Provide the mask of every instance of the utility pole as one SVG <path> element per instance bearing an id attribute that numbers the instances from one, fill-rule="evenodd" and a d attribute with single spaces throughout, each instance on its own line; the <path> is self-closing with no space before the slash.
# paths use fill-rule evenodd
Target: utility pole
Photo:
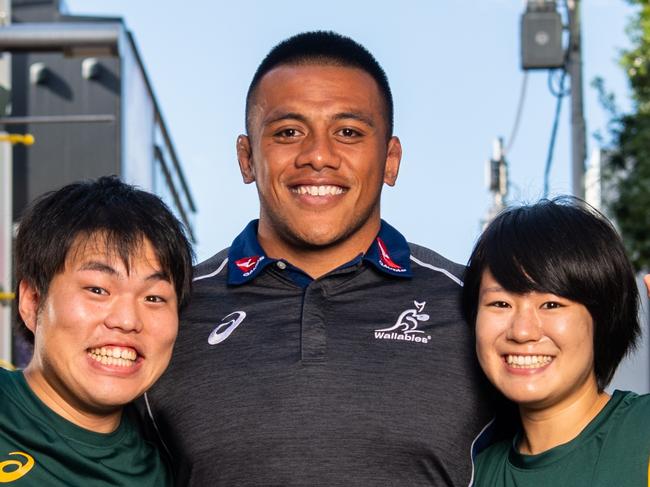
<path id="1" fill-rule="evenodd" d="M 566 0 L 568 26 L 564 26 L 555 0 L 527 0 L 527 6 L 522 18 L 521 41 L 522 69 L 564 69 L 571 79 L 571 114 L 572 194 L 584 199 L 585 193 L 584 185 L 586 152 L 586 130 L 583 109 L 582 70 L 580 20 L 580 0 Z M 569 30 L 569 43 L 565 50 L 562 46 L 562 30 Z"/>
<path id="2" fill-rule="evenodd" d="M 486 183 L 492 195 L 492 206 L 488 211 L 484 221 L 482 222 L 484 227 L 497 215 L 506 207 L 505 200 L 507 195 L 508 187 L 508 177 L 507 164 L 504 153 L 503 138 L 499 137 L 493 141 L 493 145 L 492 158 L 487 161 L 486 174 Z"/>
<path id="3" fill-rule="evenodd" d="M 585 188 L 584 184 L 586 151 L 586 128 L 583 109 L 582 68 L 581 43 L 580 20 L 580 0 L 567 0 L 569 23 L 569 29 L 568 64 L 567 69 L 571 82 L 571 123 L 572 145 L 572 194 L 581 198 L 585 198 Z"/>

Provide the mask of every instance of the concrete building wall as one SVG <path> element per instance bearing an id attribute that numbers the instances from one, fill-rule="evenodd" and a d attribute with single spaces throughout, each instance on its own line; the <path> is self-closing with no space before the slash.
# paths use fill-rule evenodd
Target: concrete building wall
<path id="1" fill-rule="evenodd" d="M 29 202 L 41 195 L 75 181 L 115 174 L 128 182 L 162 196 L 193 234 L 192 217 L 196 210 L 182 167 L 163 119 L 156 97 L 133 38 L 120 18 L 70 16 L 65 12 L 62 0 L 13 0 L 12 20 L 23 25 L 14 30 L 7 26 L 4 49 L 11 52 L 11 85 L 0 91 L 0 106 L 3 93 L 10 93 L 11 109 L 0 115 L 5 129 L 15 133 L 32 133 L 37 142 L 29 147 L 15 145 L 7 167 L 12 168 L 11 188 L 13 195 L 7 218 L 0 219 L 3 252 L 0 256 L 4 263 L 10 262 L 8 248 L 11 244 L 11 228 Z M 30 348 L 15 336 L 10 340 L 8 306 L 4 305 L 0 311 L 0 359 L 11 360 L 18 366 L 24 366 L 31 355 Z M 6 43 L 15 30 L 32 33 L 31 46 Z M 84 44 L 77 41 L 79 31 L 92 40 Z M 48 44 L 33 42 L 47 36 Z M 8 352 L 8 342 L 13 344 L 13 355 Z M 99 31 L 102 41 L 93 45 Z M 73 44 L 62 41 L 72 38 Z M 76 36 L 66 37 L 72 31 Z"/>
<path id="2" fill-rule="evenodd" d="M 56 189 L 72 181 L 97 177 L 103 175 L 120 173 L 119 135 L 120 71 L 120 61 L 118 57 L 100 57 L 101 73 L 96 79 L 83 79 L 81 66 L 86 57 L 67 57 L 62 53 L 30 53 L 13 55 L 13 85 L 12 117 L 61 117 L 82 115 L 112 117 L 112 121 L 35 123 L 11 127 L 16 131 L 32 133 L 37 142 L 29 148 L 16 145 L 14 149 L 14 171 L 15 183 L 14 214 L 17 218 L 27 203 L 45 192 Z M 45 70 L 44 80 L 38 84 L 30 80 L 30 73 L 39 65 Z"/>

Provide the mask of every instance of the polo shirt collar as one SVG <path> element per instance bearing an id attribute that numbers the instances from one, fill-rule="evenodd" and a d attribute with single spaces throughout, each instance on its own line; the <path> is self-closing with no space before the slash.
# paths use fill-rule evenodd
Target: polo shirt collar
<path id="1" fill-rule="evenodd" d="M 234 240 L 228 252 L 228 285 L 240 285 L 252 280 L 268 266 L 278 261 L 266 256 L 257 238 L 258 220 L 252 220 Z M 393 276 L 406 278 L 411 277 L 410 259 L 410 250 L 404 237 L 393 227 L 382 220 L 378 234 L 362 259 L 383 273 Z M 340 267 L 344 268 L 359 263 L 359 257 Z"/>
<path id="2" fill-rule="evenodd" d="M 272 259 L 267 257 L 259 243 L 257 237 L 258 220 L 252 220 L 235 239 L 229 249 L 228 256 L 228 284 L 239 285 L 253 279 L 268 265 L 272 263 Z"/>
<path id="3" fill-rule="evenodd" d="M 379 270 L 389 275 L 401 277 L 411 277 L 410 256 L 410 249 L 404 236 L 382 219 L 378 234 L 364 256 L 363 260 L 372 264 Z"/>

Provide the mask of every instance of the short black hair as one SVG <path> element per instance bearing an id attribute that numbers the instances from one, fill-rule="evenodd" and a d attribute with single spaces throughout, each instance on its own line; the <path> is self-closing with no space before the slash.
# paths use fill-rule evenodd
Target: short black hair
<path id="1" fill-rule="evenodd" d="M 180 311 L 188 302 L 191 290 L 193 252 L 183 226 L 161 199 L 154 195 L 122 182 L 114 175 L 95 180 L 70 184 L 56 191 L 47 193 L 36 200 L 26 209 L 19 223 L 15 244 L 16 299 L 19 299 L 19 283 L 24 280 L 37 290 L 43 301 L 47 295 L 50 283 L 56 274 L 63 271 L 68 254 L 74 244 L 100 235 L 107 248 L 115 251 L 128 268 L 131 256 L 139 250 L 145 239 L 150 242 L 164 273 L 175 288 Z M 17 312 L 18 329 L 29 342 L 33 343 L 33 336 Z"/>
<path id="2" fill-rule="evenodd" d="M 491 222 L 480 237 L 470 256 L 463 289 L 463 309 L 468 323 L 475 325 L 477 315 L 480 283 L 484 271 L 489 270 L 499 284 L 512 293 L 548 292 L 582 304 L 588 309 L 594 324 L 593 341 L 595 374 L 598 386 L 601 391 L 609 384 L 620 362 L 629 351 L 633 350 L 640 335 L 638 316 L 639 296 L 633 268 L 626 254 L 620 236 L 605 216 L 583 201 L 572 197 L 563 196 L 550 200 L 542 200 L 535 204 L 506 209 Z"/>
<path id="3" fill-rule="evenodd" d="M 250 135 L 250 111 L 255 91 L 261 80 L 269 71 L 281 65 L 327 65 L 357 68 L 369 74 L 375 81 L 383 98 L 386 114 L 387 138 L 392 137 L 393 129 L 394 106 L 388 79 L 384 70 L 372 54 L 363 46 L 350 38 L 331 31 L 314 31 L 297 34 L 283 41 L 274 47 L 266 56 L 258 67 L 249 86 L 246 99 L 246 130 Z"/>

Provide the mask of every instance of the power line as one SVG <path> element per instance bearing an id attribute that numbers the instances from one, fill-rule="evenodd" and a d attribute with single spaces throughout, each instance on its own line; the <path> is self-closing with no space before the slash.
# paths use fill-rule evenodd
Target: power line
<path id="1" fill-rule="evenodd" d="M 557 99 L 555 114 L 552 128 L 544 174 L 544 190 L 543 197 L 547 199 L 549 191 L 549 181 L 555 143 L 560 116 L 563 98 L 569 93 L 564 86 L 564 82 L 566 78 L 567 71 L 563 69 L 559 82 L 559 91 L 550 90 Z M 549 72 L 549 87 L 551 87 L 551 78 L 552 74 Z"/>
<path id="2" fill-rule="evenodd" d="M 526 95 L 528 78 L 528 71 L 525 71 L 523 76 L 522 81 L 515 119 L 510 135 L 508 139 L 508 144 L 503 154 L 508 154 L 512 148 L 518 132 L 524 105 Z"/>
<path id="3" fill-rule="evenodd" d="M 571 92 L 570 88 L 564 88 L 564 78 L 567 73 L 565 68 L 563 68 L 559 70 L 549 70 L 548 75 L 547 82 L 548 88 L 552 95 L 556 97 L 561 97 L 568 96 Z M 557 82 L 558 87 L 554 86 L 554 79 L 558 79 L 558 71 L 559 73 L 559 78 Z"/>
<path id="4" fill-rule="evenodd" d="M 553 155 L 563 98 L 571 93 L 571 90 L 565 87 L 565 81 L 568 73 L 567 68 L 569 61 L 569 53 L 572 40 L 572 32 L 569 31 L 568 47 L 565 52 L 565 56 L 564 66 L 560 71 L 560 75 L 557 88 L 553 86 L 553 80 L 556 76 L 557 70 L 552 70 L 548 72 L 548 87 L 550 92 L 557 98 L 556 107 L 547 156 L 544 175 L 544 190 L 543 197 L 547 199 L 549 192 L 549 187 L 550 173 L 552 165 Z M 570 16 L 568 1 L 564 1 L 565 12 L 568 19 Z"/>

